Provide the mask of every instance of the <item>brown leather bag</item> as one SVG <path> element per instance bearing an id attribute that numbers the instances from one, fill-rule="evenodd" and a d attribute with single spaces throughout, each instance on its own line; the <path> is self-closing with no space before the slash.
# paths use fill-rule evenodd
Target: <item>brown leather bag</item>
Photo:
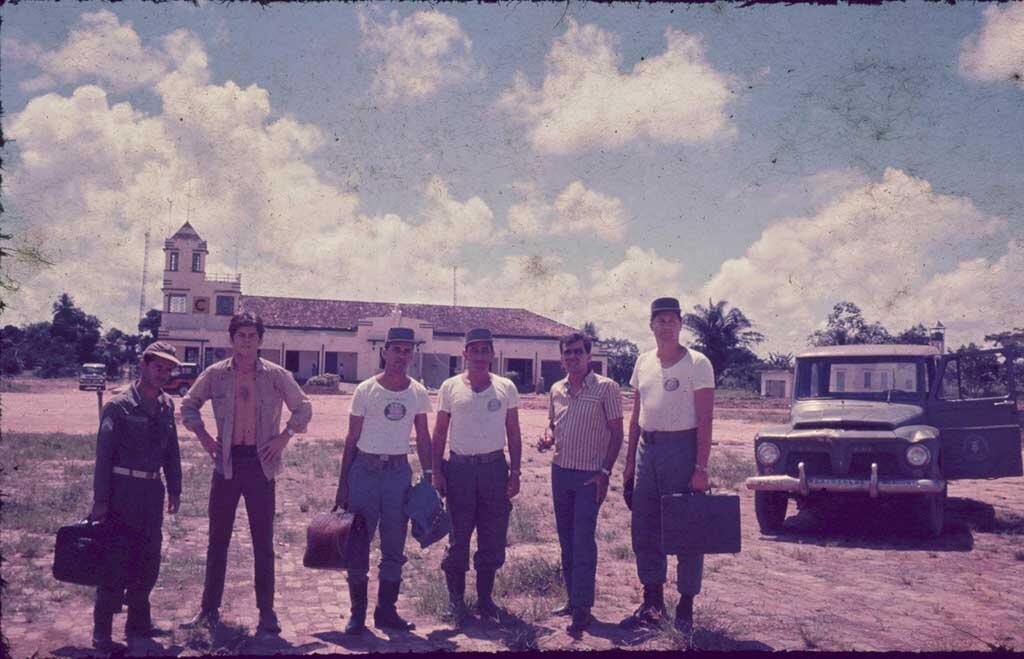
<path id="1" fill-rule="evenodd" d="M 306 568 L 340 570 L 349 568 L 361 552 L 361 548 L 368 548 L 369 542 L 365 520 L 359 515 L 345 511 L 334 511 L 315 515 L 307 529 L 307 541 L 303 564 Z"/>

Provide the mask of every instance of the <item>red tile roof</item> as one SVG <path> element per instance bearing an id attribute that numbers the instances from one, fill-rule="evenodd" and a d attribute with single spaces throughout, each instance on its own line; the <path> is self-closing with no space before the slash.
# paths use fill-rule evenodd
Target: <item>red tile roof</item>
<path id="1" fill-rule="evenodd" d="M 435 334 L 461 335 L 476 327 L 490 328 L 497 337 L 544 337 L 557 338 L 576 329 L 521 308 L 480 307 L 313 299 L 243 295 L 240 301 L 240 308 L 260 315 L 267 327 L 354 330 L 358 320 L 391 315 L 397 308 L 404 316 L 433 323 Z"/>

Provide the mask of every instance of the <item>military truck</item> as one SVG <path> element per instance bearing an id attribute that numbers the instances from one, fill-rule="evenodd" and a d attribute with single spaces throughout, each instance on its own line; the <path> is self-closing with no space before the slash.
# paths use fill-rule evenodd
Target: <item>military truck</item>
<path id="1" fill-rule="evenodd" d="M 1024 363 L 1021 353 L 999 349 L 942 354 L 934 347 L 922 345 L 847 345 L 815 348 L 797 355 L 790 423 L 766 429 L 755 435 L 754 450 L 758 475 L 747 479 L 746 486 L 755 492 L 755 511 L 762 533 L 773 534 L 781 531 L 790 499 L 809 504 L 833 496 L 899 497 L 915 508 L 920 530 L 933 538 L 943 531 L 948 482 L 952 480 L 1022 476 L 1021 416 L 1016 402 L 1024 381 Z"/>

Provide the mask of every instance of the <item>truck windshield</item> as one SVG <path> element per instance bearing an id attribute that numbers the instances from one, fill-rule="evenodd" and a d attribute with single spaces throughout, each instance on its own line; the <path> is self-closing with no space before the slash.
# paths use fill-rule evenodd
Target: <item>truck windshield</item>
<path id="1" fill-rule="evenodd" d="M 105 375 L 105 366 L 101 365 L 86 365 L 81 368 L 81 375 Z"/>
<path id="2" fill-rule="evenodd" d="M 887 358 L 864 358 L 835 357 L 831 358 L 806 358 L 797 360 L 796 389 L 796 398 L 820 398 L 901 401 L 916 401 L 922 399 L 928 387 L 926 370 L 922 360 Z"/>

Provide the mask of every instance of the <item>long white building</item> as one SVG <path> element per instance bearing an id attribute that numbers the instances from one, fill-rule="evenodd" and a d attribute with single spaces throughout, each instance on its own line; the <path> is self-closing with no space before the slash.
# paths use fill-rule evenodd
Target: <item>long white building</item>
<path id="1" fill-rule="evenodd" d="M 522 308 L 477 307 L 261 296 L 242 294 L 241 274 L 211 274 L 206 272 L 207 244 L 187 221 L 164 245 L 163 313 L 159 337 L 174 344 L 181 359 L 207 366 L 232 354 L 227 329 L 231 316 L 245 309 L 261 316 L 267 328 L 260 355 L 291 370 L 300 381 L 321 373 L 338 373 L 344 382 L 358 382 L 383 370 L 379 354 L 388 327 L 401 326 L 415 328 L 418 348 L 409 374 L 435 389 L 448 376 L 461 371 L 464 335 L 475 327 L 489 328 L 495 336 L 494 372 L 516 378 L 521 391 L 534 391 L 542 377 L 544 390 L 565 374 L 560 367 L 558 338 L 575 329 Z M 594 351 L 592 367 L 599 373 L 607 373 L 607 356 Z"/>

